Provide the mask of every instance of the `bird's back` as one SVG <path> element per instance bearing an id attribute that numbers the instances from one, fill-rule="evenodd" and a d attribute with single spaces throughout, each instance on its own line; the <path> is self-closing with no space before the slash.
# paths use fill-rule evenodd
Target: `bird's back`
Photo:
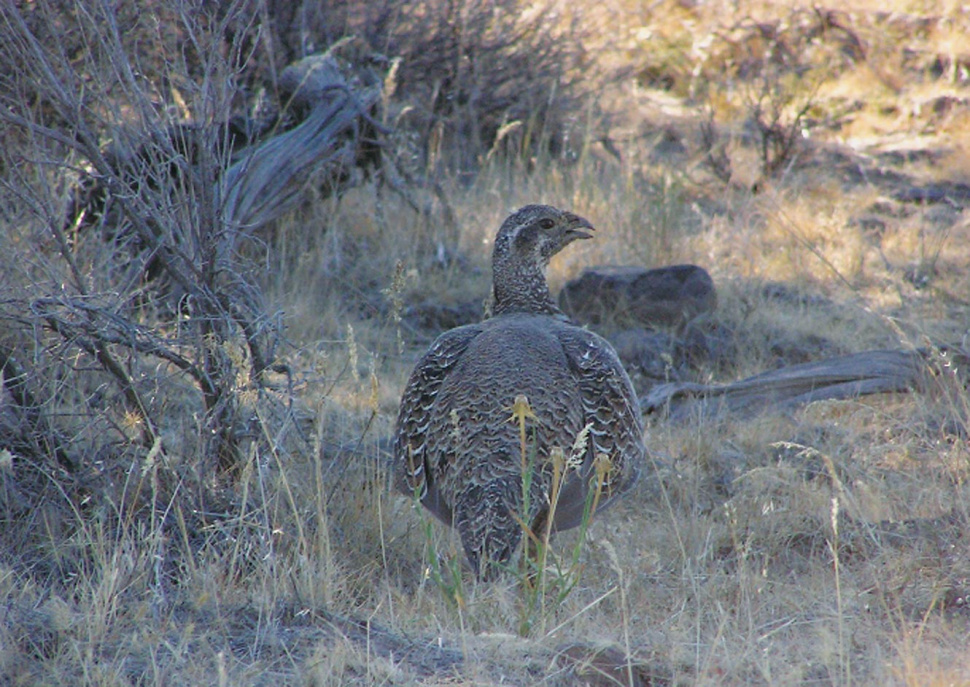
<path id="1" fill-rule="evenodd" d="M 513 404 L 518 395 L 527 397 L 534 416 L 527 420 L 531 446 L 539 452 L 534 458 L 544 460 L 553 444 L 568 449 L 583 426 L 581 405 L 575 395 L 575 380 L 561 343 L 557 336 L 559 325 L 555 318 L 540 315 L 514 314 L 487 321 L 481 333 L 471 341 L 460 360 L 443 382 L 437 396 L 433 423 L 429 429 L 429 451 L 447 457 L 447 464 L 442 466 L 442 489 L 456 495 L 469 483 L 509 474 L 518 479 L 522 461 L 518 423 L 511 421 Z"/>
<path id="2" fill-rule="evenodd" d="M 433 420 L 428 428 L 426 452 L 435 468 L 430 476 L 452 516 L 470 560 L 475 564 L 509 560 L 521 539 L 522 523 L 533 526 L 549 504 L 549 453 L 555 445 L 567 452 L 583 426 L 583 406 L 574 395 L 576 386 L 568 360 L 557 336 L 558 322 L 546 315 L 512 314 L 487 321 L 441 385 L 434 403 Z M 522 445 L 519 422 L 513 417 L 513 405 L 518 397 L 525 395 L 532 413 L 526 419 L 526 444 Z M 533 474 L 527 489 L 522 486 L 525 473 Z"/>

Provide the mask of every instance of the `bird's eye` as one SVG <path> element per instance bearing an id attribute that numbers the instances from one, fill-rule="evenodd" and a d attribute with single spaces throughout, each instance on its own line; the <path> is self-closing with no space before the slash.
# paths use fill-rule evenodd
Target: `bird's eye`
<path id="1" fill-rule="evenodd" d="M 542 229 L 547 230 L 551 229 L 555 226 L 555 222 L 551 219 L 547 218 L 543 218 L 545 219 L 540 220 L 539 224 Z"/>

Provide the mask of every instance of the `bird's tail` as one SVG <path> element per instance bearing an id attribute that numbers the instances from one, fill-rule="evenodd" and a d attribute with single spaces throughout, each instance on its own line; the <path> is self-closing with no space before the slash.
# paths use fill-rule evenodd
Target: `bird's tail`
<path id="1" fill-rule="evenodd" d="M 520 480 L 509 477 L 493 480 L 484 484 L 468 486 L 456 500 L 455 521 L 469 564 L 481 579 L 493 579 L 497 573 L 512 561 L 523 536 L 523 523 L 532 521 L 532 516 L 523 512 L 522 486 Z M 529 511 L 535 511 L 536 507 L 530 504 Z"/>

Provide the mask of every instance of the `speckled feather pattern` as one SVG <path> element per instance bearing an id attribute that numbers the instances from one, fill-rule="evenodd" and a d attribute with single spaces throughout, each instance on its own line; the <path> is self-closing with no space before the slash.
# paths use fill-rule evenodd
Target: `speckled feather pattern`
<path id="1" fill-rule="evenodd" d="M 497 235 L 493 258 L 493 317 L 479 324 L 456 328 L 441 335 L 415 367 L 403 394 L 394 442 L 397 487 L 405 493 L 415 494 L 436 517 L 457 528 L 470 563 L 477 572 L 490 577 L 495 563 L 509 562 L 521 542 L 522 530 L 515 513 L 536 530 L 547 520 L 550 500 L 550 451 L 559 446 L 568 456 L 578 435 L 589 425 L 587 448 L 564 482 L 551 529 L 569 529 L 581 523 L 591 482 L 595 483 L 593 464 L 596 454 L 607 454 L 612 463 L 598 511 L 634 484 L 644 459 L 641 418 L 632 386 L 612 347 L 602 338 L 570 322 L 557 308 L 546 286 L 544 271 L 549 258 L 575 239 L 588 237 L 592 227 L 578 216 L 546 206 L 527 206 L 507 219 Z M 520 394 L 526 396 L 535 416 L 527 421 L 534 471 L 527 512 L 523 507 L 522 462 L 518 423 L 510 421 L 513 403 Z"/>

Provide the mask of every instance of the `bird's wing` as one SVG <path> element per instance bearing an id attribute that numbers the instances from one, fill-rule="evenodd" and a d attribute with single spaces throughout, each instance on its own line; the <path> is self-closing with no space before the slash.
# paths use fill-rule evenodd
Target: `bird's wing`
<path id="1" fill-rule="evenodd" d="M 558 530 L 577 526 L 582 519 L 589 488 L 595 486 L 597 477 L 596 466 L 597 456 L 604 453 L 610 462 L 602 465 L 602 489 L 599 499 L 599 507 L 630 488 L 638 479 L 645 456 L 642 419 L 637 398 L 629 378 L 611 345 L 593 332 L 570 326 L 559 337 L 576 380 L 576 388 L 583 411 L 583 425 L 589 427 L 584 461 L 574 478 L 565 483 L 561 501 L 564 510 L 555 514 L 555 525 Z"/>
<path id="2" fill-rule="evenodd" d="M 417 495 L 434 514 L 451 525 L 450 507 L 442 501 L 434 483 L 435 466 L 429 464 L 432 459 L 428 454 L 428 432 L 432 423 L 436 398 L 442 384 L 471 342 L 483 329 L 482 325 L 468 325 L 448 331 L 439 336 L 415 367 L 404 390 L 397 422 L 393 445 L 396 488 L 407 494 Z"/>

